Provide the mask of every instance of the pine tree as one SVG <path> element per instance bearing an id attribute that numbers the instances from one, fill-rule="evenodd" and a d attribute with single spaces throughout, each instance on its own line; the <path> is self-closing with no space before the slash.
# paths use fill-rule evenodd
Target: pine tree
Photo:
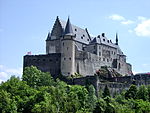
<path id="1" fill-rule="evenodd" d="M 106 85 L 104 89 L 103 96 L 104 98 L 108 96 L 110 97 L 110 92 L 108 86 Z"/>

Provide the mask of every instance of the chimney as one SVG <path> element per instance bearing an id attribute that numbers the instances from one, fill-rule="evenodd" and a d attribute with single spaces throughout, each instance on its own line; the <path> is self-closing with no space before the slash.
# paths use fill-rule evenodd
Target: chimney
<path id="1" fill-rule="evenodd" d="M 105 33 L 102 33 L 102 37 L 105 37 Z"/>

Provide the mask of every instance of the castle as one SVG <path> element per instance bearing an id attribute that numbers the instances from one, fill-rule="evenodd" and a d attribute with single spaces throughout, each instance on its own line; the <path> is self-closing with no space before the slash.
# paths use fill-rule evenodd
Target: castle
<path id="1" fill-rule="evenodd" d="M 46 54 L 42 55 L 25 55 L 24 58 L 24 67 L 30 66 L 33 65 L 35 66 L 42 71 L 46 72 L 50 72 L 52 76 L 57 76 L 61 74 L 65 76 L 73 75 L 76 73 L 80 74 L 84 76 L 94 75 L 94 73 L 102 67 L 106 65 L 108 69 L 116 71 L 122 75 L 128 75 L 132 72 L 132 68 L 130 64 L 126 62 L 126 56 L 121 50 L 119 46 L 117 32 L 116 35 L 116 42 L 114 43 L 106 37 L 104 33 L 95 37 L 91 36 L 88 31 L 87 28 L 83 29 L 72 24 L 68 18 L 67 22 L 61 20 L 57 17 L 51 32 L 49 32 L 46 41 Z"/>

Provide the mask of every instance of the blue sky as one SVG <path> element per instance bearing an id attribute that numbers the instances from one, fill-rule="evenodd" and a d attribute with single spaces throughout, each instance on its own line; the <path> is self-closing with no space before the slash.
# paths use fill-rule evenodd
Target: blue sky
<path id="1" fill-rule="evenodd" d="M 145 72 L 149 72 L 150 70 L 150 34 L 150 13 L 149 15 L 150 7 L 150 0 L 0 0 L 0 81 L 4 81 L 8 79 L 12 75 L 21 76 L 23 63 L 23 56 L 30 50 L 34 54 L 45 54 L 45 40 L 48 33 L 52 28 L 57 15 L 58 17 L 66 21 L 69 15 L 70 17 L 71 23 L 78 26 L 82 28 L 88 28 L 91 35 L 96 36 L 104 32 L 108 38 L 108 39 L 115 40 L 115 35 L 118 31 L 119 39 L 119 44 L 122 50 L 127 56 L 127 61 L 132 64 L 134 73 Z"/>

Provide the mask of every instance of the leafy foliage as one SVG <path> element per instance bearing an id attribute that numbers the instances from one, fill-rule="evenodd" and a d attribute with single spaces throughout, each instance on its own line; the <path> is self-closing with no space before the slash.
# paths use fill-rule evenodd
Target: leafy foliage
<path id="1" fill-rule="evenodd" d="M 141 86 L 140 86 L 138 91 L 137 92 L 137 98 L 140 99 L 144 100 L 144 101 L 148 100 L 148 92 L 147 88 L 143 85 Z"/>
<path id="2" fill-rule="evenodd" d="M 120 94 L 113 98 L 110 96 L 109 88 L 106 86 L 104 90 L 100 90 L 100 94 L 96 98 L 95 89 L 91 84 L 86 87 L 78 85 L 69 85 L 64 82 L 63 82 L 58 79 L 55 82 L 49 73 L 44 73 L 40 71 L 36 68 L 37 67 L 32 66 L 30 67 L 25 68 L 23 75 L 22 80 L 14 76 L 13 76 L 8 80 L 7 81 L 0 84 L 0 113 L 93 113 L 146 113 L 150 113 L 150 86 L 146 87 L 142 86 L 138 88 L 137 87 L 133 85 L 126 91 L 124 91 Z"/>
<path id="3" fill-rule="evenodd" d="M 23 73 L 22 80 L 27 82 L 27 84 L 31 87 L 35 88 L 39 86 L 47 86 L 54 85 L 54 81 L 52 77 L 51 77 L 49 73 L 46 73 L 42 72 L 35 67 L 33 66 L 29 67 L 25 67 L 25 69 Z"/>
<path id="4" fill-rule="evenodd" d="M 131 85 L 129 89 L 129 91 L 128 89 L 126 93 L 125 94 L 125 98 L 128 99 L 132 99 L 130 98 L 136 99 L 137 91 L 137 87 L 135 85 Z"/>

